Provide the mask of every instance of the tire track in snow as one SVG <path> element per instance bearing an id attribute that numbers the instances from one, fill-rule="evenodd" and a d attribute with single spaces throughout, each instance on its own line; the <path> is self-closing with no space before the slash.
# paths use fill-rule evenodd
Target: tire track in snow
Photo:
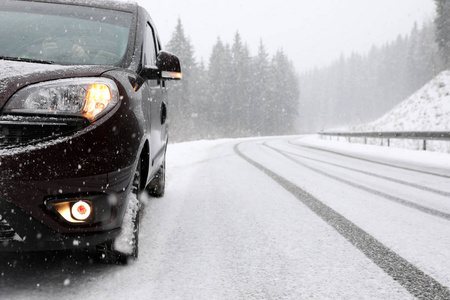
<path id="1" fill-rule="evenodd" d="M 235 144 L 234 149 L 237 155 L 267 175 L 293 195 L 352 244 L 379 267 L 407 290 L 411 294 L 420 299 L 450 299 L 450 291 L 433 278 L 425 273 L 391 250 L 362 229 L 310 194 L 289 181 L 263 166 L 242 153 L 239 149 L 239 144 Z"/>
<path id="2" fill-rule="evenodd" d="M 450 178 L 450 176 L 447 175 L 430 172 L 414 169 L 400 166 L 382 162 L 377 161 L 364 158 L 362 158 L 330 150 L 317 147 L 304 145 L 296 144 L 294 144 L 291 139 L 288 143 L 294 146 L 316 150 L 330 153 L 342 156 L 359 160 L 373 163 L 377 164 L 391 167 L 419 173 L 431 175 L 446 178 Z"/>
<path id="3" fill-rule="evenodd" d="M 425 191 L 437 194 L 441 196 L 450 197 L 450 193 L 443 191 L 431 188 L 421 185 L 386 176 L 373 173 L 353 168 L 338 164 L 333 163 L 318 159 L 298 154 L 283 150 L 277 148 L 277 150 L 282 152 L 288 154 L 300 157 L 306 159 L 318 162 L 329 165 L 348 170 L 364 174 L 370 176 L 378 178 L 397 183 L 415 188 Z M 274 148 L 264 143 L 268 147 Z"/>
<path id="4" fill-rule="evenodd" d="M 409 201 L 383 192 L 378 190 L 372 189 L 368 187 L 359 184 L 328 173 L 307 165 L 302 162 L 297 160 L 277 149 L 265 144 L 262 145 L 269 148 L 300 165 L 306 168 L 322 175 L 358 189 L 359 189 L 377 196 L 379 196 L 391 201 L 405 206 L 411 208 L 415 209 L 424 213 L 444 219 L 450 222 L 450 214 Z"/>

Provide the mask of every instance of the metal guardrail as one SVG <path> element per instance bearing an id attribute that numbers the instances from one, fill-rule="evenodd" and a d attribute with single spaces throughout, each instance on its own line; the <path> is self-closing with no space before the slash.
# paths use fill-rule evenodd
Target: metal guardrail
<path id="1" fill-rule="evenodd" d="M 364 138 L 364 143 L 367 143 L 367 138 L 372 138 L 387 139 L 387 146 L 390 146 L 390 139 L 404 139 L 423 140 L 423 145 L 422 149 L 425 150 L 427 149 L 427 141 L 434 140 L 446 141 L 450 141 L 450 132 L 438 131 L 424 132 L 426 131 L 403 131 L 399 132 L 319 132 L 318 134 L 322 136 L 333 136 L 337 137 L 358 138 Z"/>

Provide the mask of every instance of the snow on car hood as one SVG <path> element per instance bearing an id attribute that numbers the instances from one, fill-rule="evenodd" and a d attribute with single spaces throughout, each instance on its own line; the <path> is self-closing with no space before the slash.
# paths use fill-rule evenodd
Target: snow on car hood
<path id="1" fill-rule="evenodd" d="M 18 90 L 28 85 L 44 81 L 66 78 L 90 76 L 92 77 L 98 76 L 107 71 L 112 69 L 114 67 L 96 66 L 76 66 L 50 65 L 35 63 L 0 60 L 0 110 L 10 97 Z"/>

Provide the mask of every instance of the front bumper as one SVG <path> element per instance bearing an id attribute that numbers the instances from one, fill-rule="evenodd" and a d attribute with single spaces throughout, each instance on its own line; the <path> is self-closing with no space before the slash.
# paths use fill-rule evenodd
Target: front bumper
<path id="1" fill-rule="evenodd" d="M 0 210 L 2 213 L 0 223 L 0 251 L 30 251 L 53 250 L 58 250 L 80 248 L 88 248 L 102 243 L 115 238 L 120 232 L 120 228 L 106 231 L 87 233 L 76 233 L 66 234 L 60 233 L 49 228 L 34 218 L 31 217 L 20 208 L 4 199 L 0 198 Z"/>
<path id="2" fill-rule="evenodd" d="M 130 117 L 130 112 L 120 110 L 71 135 L 29 146 L 0 150 L 0 228 L 8 229 L 7 222 L 17 236 L 2 239 L 0 234 L 0 250 L 39 250 L 64 249 L 93 246 L 113 238 L 119 234 L 127 202 L 127 197 L 130 192 L 140 146 L 142 132 L 137 119 Z M 110 202 L 109 207 L 101 206 L 102 210 L 111 210 L 106 212 L 109 217 L 99 222 L 89 222 L 85 224 L 71 224 L 63 219 L 58 213 L 47 206 L 46 201 L 54 199 L 84 197 L 91 195 L 103 195 L 107 197 L 113 196 L 115 201 Z"/>

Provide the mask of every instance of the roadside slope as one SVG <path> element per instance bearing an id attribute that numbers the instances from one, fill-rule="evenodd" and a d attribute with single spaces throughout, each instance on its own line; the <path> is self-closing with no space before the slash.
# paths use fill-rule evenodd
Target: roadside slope
<path id="1" fill-rule="evenodd" d="M 442 72 L 411 96 L 399 104 L 380 118 L 371 123 L 358 125 L 350 128 L 350 131 L 362 132 L 381 131 L 450 131 L 450 70 Z M 401 148 L 405 148 L 418 150 L 422 148 L 422 141 L 412 140 L 391 140 L 391 146 Z M 445 152 L 450 153 L 450 142 L 442 141 L 428 141 L 427 145 L 427 149 L 432 151 Z M 379 139 L 368 140 L 368 144 L 380 144 Z"/>
<path id="2" fill-rule="evenodd" d="M 450 130 L 450 70 L 442 72 L 410 97 L 399 104 L 394 108 L 376 121 L 366 124 L 355 126 L 353 129 L 357 131 L 445 131 Z"/>

